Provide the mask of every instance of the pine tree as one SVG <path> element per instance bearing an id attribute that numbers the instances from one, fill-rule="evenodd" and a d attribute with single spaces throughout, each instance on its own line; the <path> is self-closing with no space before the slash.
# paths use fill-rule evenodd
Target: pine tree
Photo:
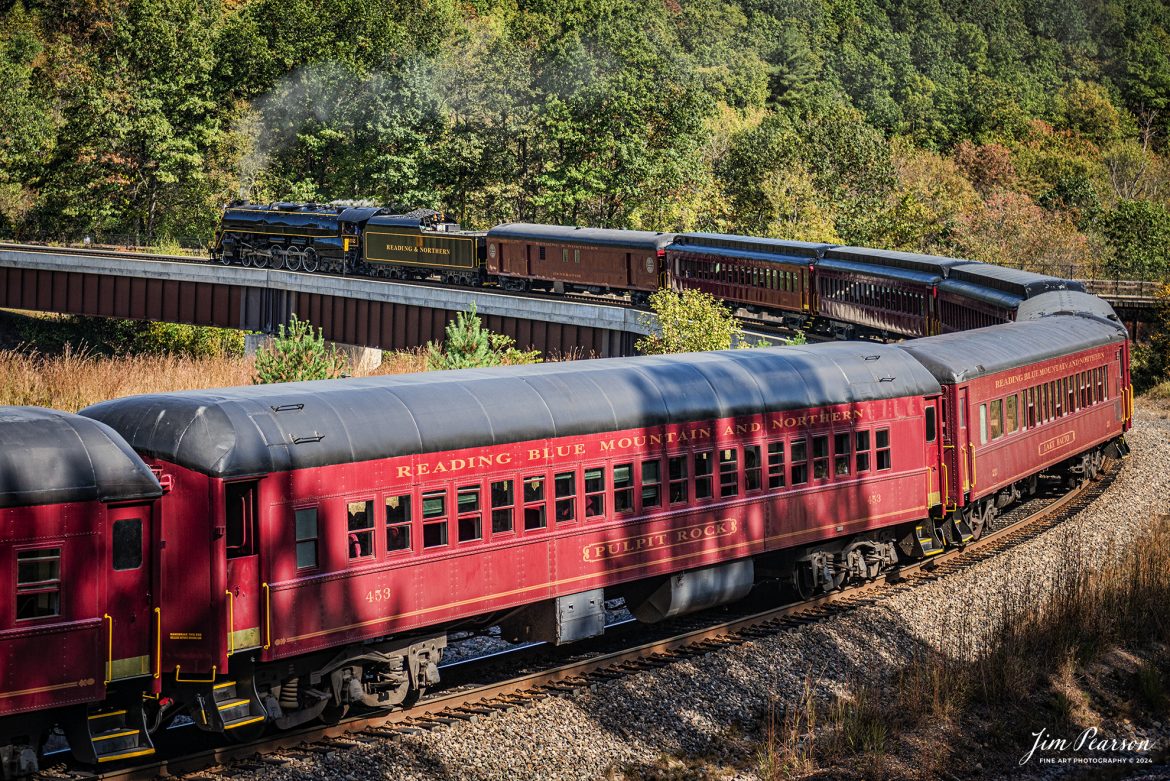
<path id="1" fill-rule="evenodd" d="M 315 332 L 310 322 L 300 319 L 293 313 L 287 331 L 284 325 L 279 326 L 278 335 L 256 353 L 254 384 L 260 384 L 340 378 L 347 365 L 346 359 L 331 346 L 326 345 L 320 328 Z"/>

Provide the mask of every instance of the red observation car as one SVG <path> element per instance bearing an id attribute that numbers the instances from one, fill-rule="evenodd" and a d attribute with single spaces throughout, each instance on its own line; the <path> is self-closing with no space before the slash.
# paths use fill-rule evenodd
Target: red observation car
<path id="1" fill-rule="evenodd" d="M 0 406 L 0 554 L 0 579 L 9 585 L 0 604 L 0 776 L 13 777 L 35 770 L 39 748 L 55 723 L 67 730 L 76 756 L 93 763 L 145 755 L 154 752 L 142 724 L 126 712 L 88 720 L 86 704 L 126 697 L 137 706 L 157 671 L 155 618 L 150 607 L 155 573 L 151 567 L 151 542 L 158 520 L 151 507 L 163 489 L 149 469 L 107 426 L 91 419 L 41 408 Z"/>
<path id="2" fill-rule="evenodd" d="M 941 383 L 944 393 L 943 438 L 946 450 L 943 503 L 950 509 L 959 509 L 976 537 L 994 521 L 999 509 L 1036 489 L 1036 474 L 1048 471 L 1076 480 L 1097 474 L 1110 445 L 1125 451 L 1121 435 L 1131 426 L 1133 393 L 1129 380 L 1129 343 L 1122 325 L 1093 316 L 1062 315 L 908 342 L 900 347 L 921 362 Z"/>
<path id="3" fill-rule="evenodd" d="M 825 251 L 823 258 L 816 263 L 815 274 L 817 310 L 823 327 L 841 337 L 849 337 L 855 334 L 875 334 L 882 337 L 897 336 L 921 337 L 941 333 L 936 303 L 937 287 L 951 267 L 970 262 L 937 256 L 854 247 L 835 247 Z"/>
<path id="4" fill-rule="evenodd" d="M 433 683 L 448 627 L 502 624 L 508 636 L 564 643 L 604 631 L 603 599 L 623 595 L 635 616 L 649 621 L 737 599 L 764 577 L 868 577 L 894 562 L 898 545 L 940 501 L 939 383 L 906 352 L 881 344 L 830 345 L 581 362 L 238 388 L 127 398 L 90 407 L 84 413 L 110 424 L 174 487 L 161 501 L 163 524 L 156 548 L 162 635 L 162 673 L 167 693 L 206 730 L 232 730 L 259 716 L 285 727 L 359 703 L 392 707 Z"/>
<path id="5" fill-rule="evenodd" d="M 487 232 L 487 270 L 489 275 L 497 276 L 501 287 L 508 290 L 544 289 L 562 293 L 568 291 L 599 293 L 613 291 L 630 293 L 635 300 L 641 302 L 658 289 L 665 273 L 664 248 L 674 239 L 674 234 L 639 231 L 570 227 L 522 223 L 512 223 L 494 227 Z"/>

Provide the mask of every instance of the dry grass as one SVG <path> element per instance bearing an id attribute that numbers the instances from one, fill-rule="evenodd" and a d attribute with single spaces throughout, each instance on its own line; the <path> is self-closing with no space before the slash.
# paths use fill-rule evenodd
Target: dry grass
<path id="1" fill-rule="evenodd" d="M 252 384 L 253 363 L 251 358 L 229 357 L 194 358 L 167 355 L 105 356 L 84 350 L 66 348 L 61 354 L 49 355 L 22 350 L 0 350 L 0 406 L 43 406 L 72 412 L 98 402 L 130 395 L 221 387 Z M 420 350 L 385 353 L 382 364 L 369 374 L 382 375 L 426 371 L 425 353 Z"/>
<path id="2" fill-rule="evenodd" d="M 1020 735 L 1030 735 L 1038 716 L 1050 726 L 1084 729 L 1112 716 L 1140 721 L 1163 717 L 1169 700 L 1165 653 L 1170 641 L 1170 518 L 1153 519 L 1146 537 L 1104 570 L 1095 569 L 1083 553 L 1067 548 L 1058 568 L 1056 589 L 1040 604 L 1028 593 L 1011 594 L 991 606 L 987 620 L 999 628 L 990 651 L 963 659 L 930 650 L 882 682 L 864 681 L 818 706 L 813 688 L 807 685 L 796 703 L 771 708 L 760 727 L 764 736 L 755 755 L 761 777 L 775 779 L 811 774 L 853 778 L 860 758 L 865 757 L 866 777 L 929 777 L 942 769 L 991 758 L 982 751 L 959 748 L 963 741 L 989 746 L 1003 744 L 1005 761 L 1018 759 Z M 922 754 L 921 745 L 936 745 L 949 740 L 952 751 Z"/>
<path id="3" fill-rule="evenodd" d="M 251 360 L 238 358 L 188 358 L 168 356 L 138 356 L 109 358 L 68 349 L 61 354 L 52 356 L 16 351 L 0 351 L 0 405 L 28 405 L 49 407 L 73 412 L 94 403 L 128 395 L 246 384 L 250 383 L 252 371 Z"/>

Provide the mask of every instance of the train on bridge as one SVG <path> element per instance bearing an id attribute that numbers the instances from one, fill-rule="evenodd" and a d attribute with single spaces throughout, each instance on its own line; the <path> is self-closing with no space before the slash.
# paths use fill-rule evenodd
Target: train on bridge
<path id="1" fill-rule="evenodd" d="M 225 209 L 212 249 L 212 260 L 223 264 L 370 276 L 391 279 L 438 280 L 449 284 L 498 287 L 505 290 L 618 294 L 642 305 L 656 289 L 696 289 L 710 293 L 733 307 L 768 314 L 790 326 L 847 339 L 866 335 L 883 339 L 926 336 L 1015 321 L 1035 312 L 1088 311 L 1116 318 L 1110 306 L 1085 291 L 1082 283 L 975 261 L 903 252 L 710 233 L 669 233 L 514 223 L 469 232 L 430 209 L 394 216 L 379 208 L 277 203 L 266 205 L 236 204 Z"/>
<path id="2" fill-rule="evenodd" d="M 78 761 L 105 767 L 153 754 L 155 738 L 178 718 L 230 740 L 341 716 L 352 707 L 392 708 L 411 702 L 436 683 L 449 632 L 499 626 L 508 639 L 569 643 L 605 632 L 604 601 L 620 597 L 636 618 L 649 623 L 739 599 L 756 587 L 784 584 L 802 595 L 838 588 L 977 539 L 1045 476 L 1072 483 L 1091 479 L 1109 456 L 1122 456 L 1133 410 L 1127 334 L 1099 301 L 1056 280 L 1004 276 L 983 264 L 703 234 L 663 235 L 510 225 L 483 233 L 487 276 L 579 265 L 605 253 L 613 273 L 671 272 L 667 280 L 776 297 L 744 303 L 844 322 L 855 316 L 876 331 L 952 331 L 895 345 L 851 342 L 167 393 L 112 400 L 72 414 L 36 408 L 0 408 L 0 574 L 12 587 L 0 606 L 0 775 L 8 779 L 36 771 L 47 737 L 60 730 Z M 980 320 L 936 320 L 945 291 L 967 312 L 997 300 L 1009 322 L 963 331 Z"/>

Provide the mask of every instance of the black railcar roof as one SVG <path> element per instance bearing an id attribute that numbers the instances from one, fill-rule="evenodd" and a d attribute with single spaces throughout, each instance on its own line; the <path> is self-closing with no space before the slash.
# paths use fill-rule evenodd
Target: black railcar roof
<path id="1" fill-rule="evenodd" d="M 0 407 L 0 508 L 99 500 L 107 502 L 157 498 L 162 493 L 159 483 L 148 467 L 126 444 L 119 435 L 101 422 L 69 413 L 34 407 Z"/>
<path id="2" fill-rule="evenodd" d="M 712 250 L 731 251 L 759 256 L 775 255 L 811 259 L 819 258 L 832 244 L 795 241 L 769 238 L 699 232 L 677 234 L 668 249 L 679 251 L 687 251 L 698 248 Z"/>
<path id="3" fill-rule="evenodd" d="M 924 271 L 899 267 L 879 265 L 834 259 L 824 258 L 816 263 L 818 270 L 830 270 L 844 273 L 849 275 L 871 277 L 906 282 L 925 287 L 933 286 L 943 279 L 941 273 L 933 271 Z"/>
<path id="4" fill-rule="evenodd" d="M 837 246 L 826 250 L 824 254 L 825 258 L 856 263 L 898 268 L 945 277 L 949 268 L 957 265 L 971 263 L 971 261 L 924 254 L 847 246 Z"/>
<path id="5" fill-rule="evenodd" d="M 891 346 L 856 343 L 742 350 L 655 357 L 627 358 L 245 387 L 132 397 L 94 405 L 81 413 L 110 424 L 138 451 L 214 476 L 230 477 L 426 453 L 784 410 L 937 393 L 940 385 L 908 354 Z"/>
<path id="6" fill-rule="evenodd" d="M 1122 328 L 1094 317 L 1069 314 L 946 334 L 903 343 L 897 346 L 922 363 L 941 384 L 960 383 L 998 372 L 1021 367 L 1105 345 L 1123 343 L 1127 338 Z"/>
<path id="7" fill-rule="evenodd" d="M 947 278 L 960 280 L 997 289 L 1024 298 L 1055 290 L 1070 290 L 1085 292 L 1081 282 L 1067 280 L 1027 271 L 986 263 L 968 262 L 950 268 Z"/>
<path id="8" fill-rule="evenodd" d="M 1020 296 L 1011 294 L 1000 290 L 956 279 L 945 279 L 937 283 L 940 295 L 948 294 L 961 300 L 966 299 L 974 299 L 1004 309 L 1013 311 L 1017 309 L 1022 300 Z"/>
<path id="9" fill-rule="evenodd" d="M 671 233 L 551 225 L 524 223 L 509 223 L 492 227 L 487 233 L 488 238 L 518 239 L 535 241 L 586 244 L 604 246 L 633 247 L 656 250 L 663 248 L 674 240 L 675 234 Z"/>

